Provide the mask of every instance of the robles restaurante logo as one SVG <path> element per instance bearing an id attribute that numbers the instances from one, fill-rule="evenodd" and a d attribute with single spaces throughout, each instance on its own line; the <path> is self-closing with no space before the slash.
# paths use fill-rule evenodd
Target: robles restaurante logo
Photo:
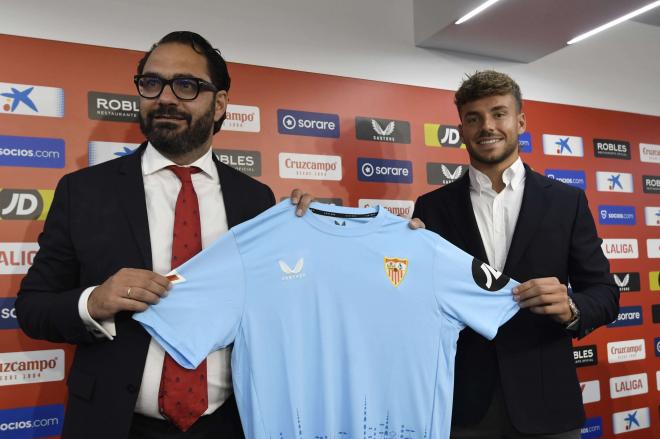
<path id="1" fill-rule="evenodd" d="M 132 95 L 128 95 L 108 93 L 95 91 L 88 91 L 88 118 L 95 120 L 113 121 L 138 123 L 139 119 L 139 97 Z"/>
<path id="2" fill-rule="evenodd" d="M 257 177 L 261 175 L 261 171 L 262 167 L 261 162 L 261 153 L 258 151 L 234 150 L 226 149 L 214 149 L 213 151 L 218 159 L 223 163 L 234 168 L 235 169 L 248 175 Z"/>

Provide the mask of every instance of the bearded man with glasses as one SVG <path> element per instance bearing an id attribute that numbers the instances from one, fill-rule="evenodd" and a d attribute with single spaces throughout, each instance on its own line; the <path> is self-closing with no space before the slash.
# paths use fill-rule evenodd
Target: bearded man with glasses
<path id="1" fill-rule="evenodd" d="M 224 59 L 203 37 L 191 32 L 173 32 L 163 38 L 140 60 L 134 81 L 140 96 L 140 127 L 147 140 L 135 153 L 63 176 L 59 183 L 39 242 L 40 248 L 18 294 L 16 309 L 20 326 L 30 337 L 75 344 L 77 349 L 68 380 L 69 395 L 62 439 L 182 438 L 241 438 L 243 434 L 231 388 L 230 350 L 215 351 L 193 372 L 180 368 L 131 316 L 166 296 L 171 282 L 163 275 L 184 262 L 235 225 L 254 217 L 275 203 L 273 192 L 265 185 L 219 162 L 212 152 L 212 140 L 225 120 L 230 79 Z M 294 190 L 293 196 L 303 212 L 312 198 Z"/>

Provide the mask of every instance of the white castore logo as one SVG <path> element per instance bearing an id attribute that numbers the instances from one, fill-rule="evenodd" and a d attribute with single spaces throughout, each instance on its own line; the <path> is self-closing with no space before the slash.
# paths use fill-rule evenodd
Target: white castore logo
<path id="1" fill-rule="evenodd" d="M 304 262 L 304 258 L 300 258 L 292 269 L 287 263 L 282 260 L 278 260 L 279 267 L 284 274 L 281 280 L 288 280 L 301 278 L 305 276 L 305 273 L 302 273 Z"/>
<path id="2" fill-rule="evenodd" d="M 391 135 L 394 131 L 395 127 L 395 121 L 393 121 L 389 122 L 387 126 L 383 129 L 377 121 L 372 119 L 372 126 L 375 132 L 380 135 L 383 136 L 387 136 Z"/>
<path id="3" fill-rule="evenodd" d="M 629 273 L 625 275 L 623 279 L 622 278 L 621 280 L 617 274 L 613 274 L 614 280 L 618 287 L 624 287 L 628 286 L 630 278 L 630 274 Z"/>
<path id="4" fill-rule="evenodd" d="M 458 179 L 461 176 L 463 168 L 462 165 L 457 166 L 452 174 L 448 167 L 443 164 L 442 163 L 441 168 L 443 174 L 447 179 L 454 180 Z"/>

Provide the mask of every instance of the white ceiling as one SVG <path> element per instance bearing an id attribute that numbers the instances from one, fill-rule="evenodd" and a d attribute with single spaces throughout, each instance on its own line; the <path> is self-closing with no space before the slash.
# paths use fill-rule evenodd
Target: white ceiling
<path id="1" fill-rule="evenodd" d="M 485 1 L 483 0 L 414 0 L 414 20 L 416 45 L 420 47 L 448 50 L 521 62 L 531 62 L 564 48 L 568 40 L 649 4 L 650 0 L 501 0 L 471 19 L 459 25 L 453 23 Z M 660 15 L 658 11 L 654 17 L 638 16 L 641 22 L 658 24 Z"/>

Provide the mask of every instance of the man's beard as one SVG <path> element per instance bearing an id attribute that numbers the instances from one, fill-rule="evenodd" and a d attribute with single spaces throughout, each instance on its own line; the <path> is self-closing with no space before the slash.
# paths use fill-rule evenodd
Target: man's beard
<path id="1" fill-rule="evenodd" d="M 143 116 L 141 112 L 139 116 L 140 129 L 145 136 L 160 153 L 168 157 L 176 157 L 193 151 L 208 141 L 214 122 L 214 110 L 213 106 L 197 120 L 193 122 L 190 114 L 178 111 L 175 106 L 166 106 L 162 105 Z M 179 124 L 160 121 L 154 126 L 154 117 L 165 116 L 180 118 L 185 121 L 187 126 L 179 132 Z"/>

